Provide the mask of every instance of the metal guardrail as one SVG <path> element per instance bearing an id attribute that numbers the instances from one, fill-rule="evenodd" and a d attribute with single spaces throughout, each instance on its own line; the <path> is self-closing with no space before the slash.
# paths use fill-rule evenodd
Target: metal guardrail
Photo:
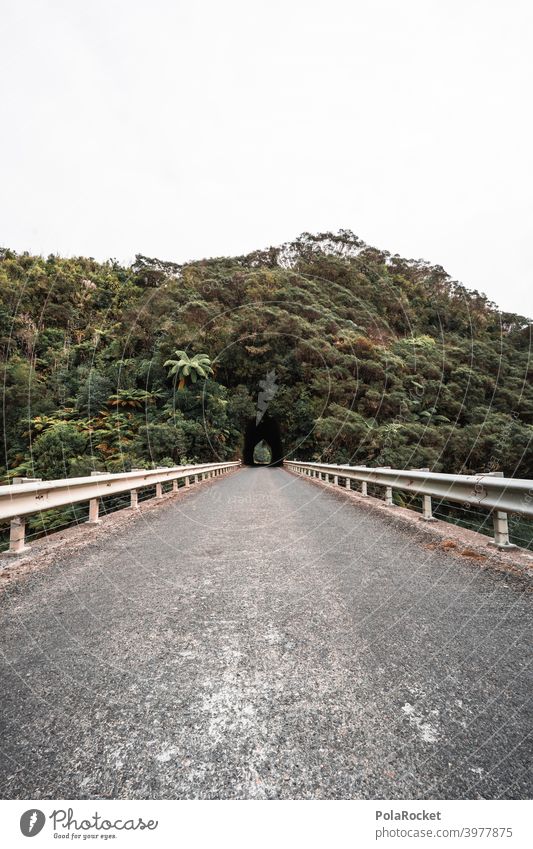
<path id="1" fill-rule="evenodd" d="M 90 502 L 88 524 L 99 524 L 99 498 L 130 491 L 130 507 L 138 509 L 138 490 L 150 486 L 156 486 L 156 499 L 163 496 L 163 483 L 172 481 L 174 493 L 178 490 L 178 481 L 183 479 L 186 487 L 191 486 L 191 479 L 195 482 L 221 475 L 240 466 L 240 462 L 233 462 L 159 468 L 150 470 L 138 469 L 122 473 L 112 473 L 92 472 L 92 476 L 58 480 L 43 481 L 39 479 L 15 478 L 13 484 L 0 487 L 0 520 L 10 519 L 10 548 L 5 554 L 20 554 L 28 549 L 25 540 L 26 516 L 33 514 L 86 501 Z"/>
<path id="2" fill-rule="evenodd" d="M 336 486 L 339 478 L 344 479 L 346 488 L 351 488 L 351 480 L 361 483 L 361 496 L 367 496 L 367 483 L 385 487 L 385 503 L 393 508 L 393 489 L 402 490 L 423 496 L 423 513 L 421 518 L 427 521 L 433 521 L 431 496 L 469 507 L 475 506 L 487 509 L 493 514 L 494 539 L 491 543 L 502 549 L 516 548 L 509 540 L 508 515 L 513 514 L 533 518 L 533 480 L 505 478 L 501 472 L 485 473 L 474 475 L 460 475 L 433 473 L 426 469 L 400 470 L 383 467 L 374 468 L 363 466 L 320 464 L 292 460 L 284 462 L 284 466 L 295 473 L 332 482 Z"/>

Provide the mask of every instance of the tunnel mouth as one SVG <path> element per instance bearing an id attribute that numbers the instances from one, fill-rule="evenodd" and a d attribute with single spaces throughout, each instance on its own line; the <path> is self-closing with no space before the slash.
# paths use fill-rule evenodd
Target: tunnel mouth
<path id="1" fill-rule="evenodd" d="M 272 460 L 272 452 L 267 442 L 263 439 L 255 445 L 253 456 L 253 460 L 255 465 L 270 465 Z"/>
<path id="2" fill-rule="evenodd" d="M 245 430 L 243 456 L 243 463 L 252 466 L 277 466 L 282 464 L 283 458 L 282 444 L 279 426 L 275 419 L 265 414 L 258 423 L 257 420 L 249 420 Z M 269 463 L 257 462 L 254 458 L 254 453 L 260 443 L 266 443 L 271 455 Z"/>

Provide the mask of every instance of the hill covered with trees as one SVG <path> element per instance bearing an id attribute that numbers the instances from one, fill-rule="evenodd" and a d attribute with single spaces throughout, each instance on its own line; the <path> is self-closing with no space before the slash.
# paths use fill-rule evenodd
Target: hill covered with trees
<path id="1" fill-rule="evenodd" d="M 500 311 L 482 295 L 454 282 L 441 267 L 403 258 L 369 247 L 348 231 L 333 234 L 303 235 L 292 243 L 243 256 L 202 260 L 180 265 L 138 255 L 132 267 L 85 258 L 37 257 L 4 249 L 0 253 L 0 337 L 3 365 L 2 483 L 17 473 L 49 478 L 88 473 L 92 469 L 122 470 L 134 467 L 241 457 L 245 430 L 257 417 L 262 383 L 270 381 L 262 414 L 277 427 L 285 457 L 463 472 L 502 469 L 507 474 L 533 478 L 533 401 L 530 322 L 521 316 Z M 208 366 L 206 373 L 171 368 L 166 361 L 176 362 L 176 350 Z"/>

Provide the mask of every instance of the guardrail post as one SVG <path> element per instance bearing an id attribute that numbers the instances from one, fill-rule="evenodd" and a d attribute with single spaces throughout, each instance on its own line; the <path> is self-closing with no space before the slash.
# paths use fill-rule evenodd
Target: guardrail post
<path id="1" fill-rule="evenodd" d="M 185 487 L 189 488 L 191 484 L 190 483 L 190 478 L 191 477 L 187 476 L 185 478 Z"/>
<path id="2" fill-rule="evenodd" d="M 488 543 L 500 549 L 513 549 L 518 547 L 510 542 L 508 522 L 508 515 L 505 511 L 494 510 L 492 512 L 494 532 L 494 540 Z M 496 471 L 485 474 L 488 476 L 497 477 L 504 477 L 503 471 Z"/>
<path id="3" fill-rule="evenodd" d="M 334 475 L 333 478 L 333 485 L 338 485 L 338 475 Z"/>
<path id="4" fill-rule="evenodd" d="M 345 480 L 345 488 L 349 490 L 351 490 L 351 481 L 349 477 L 346 477 Z"/>
<path id="5" fill-rule="evenodd" d="M 87 523 L 89 525 L 96 525 L 101 523 L 101 519 L 99 517 L 99 497 L 90 499 L 89 504 L 89 515 Z M 107 473 L 103 471 L 96 471 L 92 470 L 91 473 L 91 477 L 101 476 Z"/>
<path id="6" fill-rule="evenodd" d="M 437 521 L 433 515 L 432 510 L 432 501 L 431 496 L 425 495 L 423 497 L 423 510 L 422 514 L 421 519 L 425 521 Z"/>
<path id="7" fill-rule="evenodd" d="M 12 518 L 10 522 L 10 541 L 8 554 L 13 555 L 17 555 L 27 550 L 30 547 L 25 545 L 25 517 L 17 517 Z"/>
<path id="8" fill-rule="evenodd" d="M 160 499 L 163 495 L 162 484 L 160 481 L 160 483 L 156 483 L 156 496 L 155 494 L 156 499 Z"/>
<path id="9" fill-rule="evenodd" d="M 366 481 L 362 481 L 361 484 L 361 495 L 362 497 L 366 497 L 368 496 L 367 489 L 367 483 Z"/>
<path id="10" fill-rule="evenodd" d="M 99 497 L 90 499 L 89 504 L 89 516 L 87 524 L 91 525 L 95 525 L 100 523 L 101 521 L 99 517 Z"/>
<path id="11" fill-rule="evenodd" d="M 508 514 L 505 512 L 495 510 L 493 513 L 494 539 L 489 544 L 495 546 L 500 549 L 515 549 L 517 546 L 511 543 L 509 537 Z"/>
<path id="12" fill-rule="evenodd" d="M 432 500 L 431 496 L 427 495 L 423 495 L 422 500 L 422 511 L 421 520 L 428 521 L 437 521 L 433 515 L 432 510 Z M 421 468 L 413 469 L 413 471 L 417 471 L 428 472 L 430 471 L 429 467 L 423 467 Z"/>
<path id="13" fill-rule="evenodd" d="M 133 509 L 138 509 L 138 492 L 135 488 L 130 491 L 130 507 Z"/>
<path id="14" fill-rule="evenodd" d="M 393 500 L 393 495 L 392 486 L 387 485 L 385 488 L 385 504 L 388 506 L 395 506 Z M 377 469 L 390 469 L 392 466 L 382 466 Z"/>
<path id="15" fill-rule="evenodd" d="M 172 482 L 172 492 L 173 494 L 178 492 L 179 487 L 178 484 L 178 480 L 176 477 Z"/>

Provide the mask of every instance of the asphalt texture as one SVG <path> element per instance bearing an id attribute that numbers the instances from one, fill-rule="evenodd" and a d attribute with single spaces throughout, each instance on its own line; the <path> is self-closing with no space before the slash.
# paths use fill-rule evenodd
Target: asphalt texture
<path id="1" fill-rule="evenodd" d="M 1 601 L 3 661 L 0 795 L 4 798 L 236 798 L 240 799 L 381 798 L 529 798 L 531 794 L 531 595 L 507 583 L 503 577 L 424 544 L 424 535 L 400 530 L 387 517 L 279 469 L 249 468 L 171 500 L 78 553 L 64 552 L 56 562 L 15 585 Z"/>

